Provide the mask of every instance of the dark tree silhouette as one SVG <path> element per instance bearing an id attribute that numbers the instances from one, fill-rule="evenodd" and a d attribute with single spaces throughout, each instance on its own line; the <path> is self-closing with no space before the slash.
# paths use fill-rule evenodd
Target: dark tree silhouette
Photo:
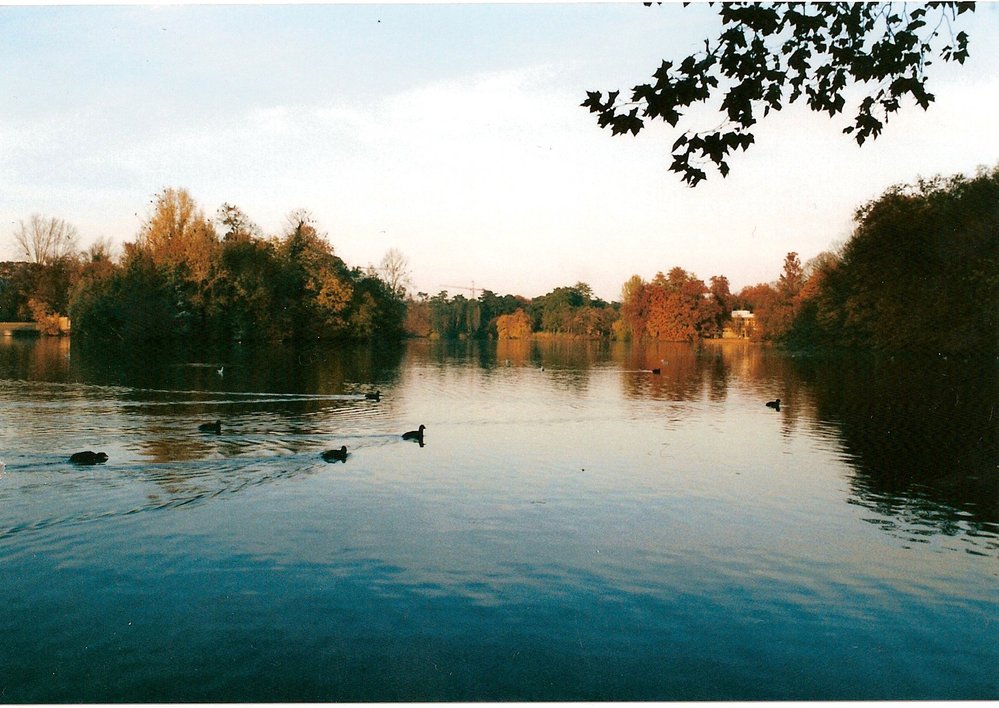
<path id="1" fill-rule="evenodd" d="M 796 346 L 827 345 L 942 354 L 999 356 L 999 241 L 996 237 L 996 226 L 999 222 L 999 166 L 990 170 L 982 169 L 973 177 L 958 175 L 918 181 L 915 185 L 896 185 L 856 211 L 857 226 L 838 261 L 829 261 L 817 273 L 821 280 L 811 294 L 811 306 L 798 313 L 791 339 Z"/>
<path id="2" fill-rule="evenodd" d="M 891 114 L 897 111 L 907 95 L 925 110 L 935 97 L 926 90 L 926 69 L 936 56 L 963 64 L 968 55 L 968 35 L 954 28 L 956 17 L 975 8 L 971 2 L 931 2 L 926 4 L 837 2 L 762 5 L 755 3 L 723 3 L 717 6 L 722 27 L 716 40 L 705 39 L 703 49 L 676 63 L 664 60 L 653 76 L 654 82 L 635 86 L 628 101 L 617 91 L 589 91 L 582 105 L 598 115 L 598 125 L 611 128 L 612 134 L 639 133 L 646 125 L 644 120 L 662 120 L 675 128 L 688 107 L 720 97 L 721 127 L 703 132 L 686 131 L 673 143 L 671 169 L 692 187 L 708 177 L 703 168 L 712 163 L 724 177 L 730 169 L 726 158 L 738 147 L 745 151 L 755 141 L 751 128 L 763 116 L 803 97 L 810 109 L 834 116 L 845 110 L 848 90 L 856 86 L 860 95 L 853 124 L 842 129 L 860 144 L 879 135 Z"/>

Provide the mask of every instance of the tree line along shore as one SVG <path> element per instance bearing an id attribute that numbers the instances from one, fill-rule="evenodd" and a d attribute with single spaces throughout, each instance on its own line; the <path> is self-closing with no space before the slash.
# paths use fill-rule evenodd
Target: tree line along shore
<path id="1" fill-rule="evenodd" d="M 400 251 L 389 250 L 379 267 L 353 268 L 341 259 L 307 210 L 291 211 L 281 233 L 267 236 L 236 206 L 225 204 L 209 219 L 184 189 L 163 189 L 134 240 L 116 257 L 103 239 L 81 253 L 76 248 L 77 231 L 63 220 L 34 215 L 13 233 L 25 261 L 0 264 L 0 321 L 34 321 L 43 333 L 57 334 L 68 315 L 74 335 L 130 342 L 180 336 L 214 340 L 381 340 L 407 337 L 520 339 L 545 335 L 649 341 L 697 341 L 725 336 L 777 342 L 796 348 L 846 348 L 999 354 L 999 171 L 998 167 L 967 176 L 940 177 L 892 187 L 855 211 L 855 231 L 843 246 L 802 263 L 794 251 L 787 254 L 777 279 L 731 292 L 727 277 L 715 274 L 706 282 L 677 265 L 648 279 L 635 275 L 623 284 L 619 302 L 596 299 L 587 283 L 562 286 L 534 299 L 484 290 L 477 298 L 410 292 L 408 265 Z"/>

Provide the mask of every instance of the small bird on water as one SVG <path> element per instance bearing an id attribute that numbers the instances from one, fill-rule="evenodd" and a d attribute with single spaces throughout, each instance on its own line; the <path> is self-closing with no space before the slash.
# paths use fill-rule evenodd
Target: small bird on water
<path id="1" fill-rule="evenodd" d="M 380 401 L 380 391 L 376 391 L 372 393 L 365 393 L 365 399 L 369 400 Z"/>
<path id="2" fill-rule="evenodd" d="M 424 443 L 424 435 L 425 425 L 421 424 L 417 430 L 405 432 L 401 437 L 405 440 L 417 441 L 422 447 Z"/>
<path id="3" fill-rule="evenodd" d="M 325 451 L 321 454 L 322 459 L 328 462 L 346 462 L 347 457 L 348 455 L 346 446 L 345 445 L 338 449 L 333 449 Z"/>
<path id="4" fill-rule="evenodd" d="M 85 465 L 92 465 L 105 462 L 108 458 L 107 454 L 103 452 L 83 451 L 72 454 L 70 458 L 71 463 Z"/>
<path id="5" fill-rule="evenodd" d="M 217 435 L 221 434 L 221 421 L 217 420 L 213 423 L 204 423 L 199 426 L 199 431 L 213 433 Z"/>
<path id="6" fill-rule="evenodd" d="M 773 401 L 768 401 L 765 405 L 776 410 L 780 410 L 781 400 L 778 398 Z"/>

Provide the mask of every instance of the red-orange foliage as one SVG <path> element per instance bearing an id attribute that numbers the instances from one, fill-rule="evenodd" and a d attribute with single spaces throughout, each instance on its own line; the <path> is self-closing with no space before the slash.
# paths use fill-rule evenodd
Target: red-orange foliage
<path id="1" fill-rule="evenodd" d="M 497 335 L 499 339 L 526 339 L 530 337 L 532 333 L 532 325 L 530 317 L 525 313 L 523 309 L 519 309 L 512 314 L 498 316 L 496 320 L 496 325 Z"/>
<path id="2" fill-rule="evenodd" d="M 633 335 L 655 340 L 690 341 L 717 335 L 721 306 L 717 298 L 713 297 L 703 281 L 676 266 L 665 276 L 660 271 L 650 283 L 645 283 L 635 276 L 626 285 L 621 313 Z"/>

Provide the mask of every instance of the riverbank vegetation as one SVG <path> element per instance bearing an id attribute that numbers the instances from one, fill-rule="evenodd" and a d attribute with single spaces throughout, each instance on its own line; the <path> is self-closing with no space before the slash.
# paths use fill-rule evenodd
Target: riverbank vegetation
<path id="1" fill-rule="evenodd" d="M 911 185 L 895 186 L 857 210 L 855 233 L 838 254 L 824 256 L 814 264 L 809 278 L 794 300 L 793 322 L 780 338 L 795 346 L 838 346 L 942 352 L 999 352 L 999 166 L 970 178 L 960 175 L 921 180 Z"/>
<path id="2" fill-rule="evenodd" d="M 221 340 L 242 339 L 344 339 L 399 338 L 406 308 L 401 295 L 371 270 L 352 268 L 339 258 L 308 212 L 301 210 L 290 213 L 283 233 L 267 238 L 238 207 L 225 204 L 211 221 L 185 190 L 166 189 L 158 195 L 151 214 L 133 242 L 125 243 L 121 258 L 112 260 L 109 249 L 100 245 L 81 258 L 63 257 L 20 270 L 3 291 L 1 317 L 24 318 L 26 305 L 33 316 L 36 311 L 69 312 L 75 332 L 87 337 L 101 337 L 132 341 L 175 336 L 190 336 Z M 57 280 L 60 288 L 47 284 Z"/>
<path id="3" fill-rule="evenodd" d="M 32 320 L 44 324 L 68 312 L 75 333 L 130 341 L 168 336 L 195 336 L 219 340 L 247 339 L 292 340 L 422 337 L 523 339 L 544 336 L 660 341 L 695 341 L 726 336 L 774 342 L 797 348 L 863 348 L 936 352 L 999 352 L 999 167 L 970 176 L 941 177 L 893 187 L 855 212 L 855 232 L 840 249 L 819 254 L 803 264 L 796 252 L 787 253 L 777 279 L 731 292 L 728 278 L 717 274 L 705 281 L 676 265 L 647 279 L 636 274 L 623 284 L 619 303 L 596 298 L 587 283 L 558 287 L 535 299 L 483 290 L 477 297 L 406 292 L 409 278 L 403 254 L 390 250 L 380 269 L 350 267 L 339 257 L 307 211 L 291 212 L 282 233 L 266 238 L 240 209 L 226 203 L 210 221 L 184 190 L 164 189 L 137 236 L 116 260 L 103 240 L 78 257 L 61 248 L 25 250 L 26 254 L 47 254 L 31 263 L 0 264 L 0 320 Z M 76 233 L 64 223 L 35 217 L 19 234 Z"/>

